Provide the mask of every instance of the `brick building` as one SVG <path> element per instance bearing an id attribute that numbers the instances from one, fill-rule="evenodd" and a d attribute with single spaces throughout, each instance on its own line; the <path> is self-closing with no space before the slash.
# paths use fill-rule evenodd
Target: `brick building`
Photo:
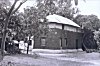
<path id="1" fill-rule="evenodd" d="M 49 33 L 48 31 L 47 35 L 40 35 L 38 38 L 34 37 L 34 48 L 38 48 L 53 49 L 77 49 L 82 47 L 82 34 L 80 26 L 76 24 L 76 23 L 69 19 L 55 14 L 51 15 L 50 15 L 46 17 L 48 23 L 49 29 Z"/>

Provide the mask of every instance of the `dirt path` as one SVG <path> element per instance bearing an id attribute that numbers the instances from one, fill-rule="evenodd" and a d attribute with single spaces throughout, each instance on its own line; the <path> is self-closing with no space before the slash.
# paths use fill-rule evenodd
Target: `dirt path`
<path id="1" fill-rule="evenodd" d="M 5 56 L 3 60 L 0 64 L 1 65 L 2 63 L 2 66 L 9 66 L 11 64 L 13 66 L 95 66 L 93 64 L 85 62 L 79 62 L 67 60 L 53 59 L 55 58 L 51 59 L 53 58 L 49 58 L 39 57 L 35 58 L 35 56 L 27 55 L 15 55 L 11 56 Z"/>

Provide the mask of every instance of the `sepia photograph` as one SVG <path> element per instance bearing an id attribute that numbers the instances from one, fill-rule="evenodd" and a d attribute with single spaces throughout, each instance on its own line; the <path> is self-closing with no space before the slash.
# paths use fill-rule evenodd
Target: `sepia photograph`
<path id="1" fill-rule="evenodd" d="M 99 9 L 100 4 L 100 0 L 0 0 L 0 66 L 100 66 L 100 7 Z"/>

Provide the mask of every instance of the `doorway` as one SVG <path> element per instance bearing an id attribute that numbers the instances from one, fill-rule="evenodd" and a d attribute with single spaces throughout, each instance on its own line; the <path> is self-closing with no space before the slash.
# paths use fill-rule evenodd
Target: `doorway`
<path id="1" fill-rule="evenodd" d="M 78 49 L 78 39 L 76 39 L 76 49 Z"/>
<path id="2" fill-rule="evenodd" d="M 1 48 L 2 38 L 0 38 L 0 50 Z"/>
<path id="3" fill-rule="evenodd" d="M 62 38 L 60 38 L 60 49 L 62 49 Z"/>

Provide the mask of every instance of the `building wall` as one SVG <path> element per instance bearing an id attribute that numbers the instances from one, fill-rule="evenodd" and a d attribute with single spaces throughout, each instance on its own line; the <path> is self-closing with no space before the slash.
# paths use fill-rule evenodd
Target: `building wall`
<path id="1" fill-rule="evenodd" d="M 62 25 L 60 24 L 55 23 L 51 23 L 47 26 L 49 26 L 49 28 L 55 28 L 62 29 Z"/>
<path id="2" fill-rule="evenodd" d="M 49 28 L 55 28 L 62 29 L 63 26 L 64 28 L 64 30 L 75 32 L 81 32 L 81 28 L 80 30 L 79 28 L 68 25 L 63 24 L 62 26 L 62 24 L 54 23 L 50 23 L 48 24 Z"/>
<path id="3" fill-rule="evenodd" d="M 60 48 L 65 49 L 75 49 L 76 47 L 76 40 L 78 40 L 78 48 L 81 48 L 82 38 L 82 34 L 80 33 L 71 31 L 63 30 L 56 28 L 51 28 L 48 33 L 46 37 L 45 36 L 46 42 L 46 44 L 43 48 L 41 45 L 41 39 L 42 37 L 41 36 L 37 38 L 35 36 L 35 42 L 34 40 L 35 45 L 34 43 L 34 48 L 40 48 L 53 49 L 62 49 Z M 61 47 L 60 43 L 60 39 L 62 39 L 62 47 Z M 65 39 L 67 39 L 67 43 L 66 45 Z"/>
<path id="4" fill-rule="evenodd" d="M 65 30 L 76 32 L 76 28 L 69 26 L 65 25 L 64 27 L 64 31 Z"/>

